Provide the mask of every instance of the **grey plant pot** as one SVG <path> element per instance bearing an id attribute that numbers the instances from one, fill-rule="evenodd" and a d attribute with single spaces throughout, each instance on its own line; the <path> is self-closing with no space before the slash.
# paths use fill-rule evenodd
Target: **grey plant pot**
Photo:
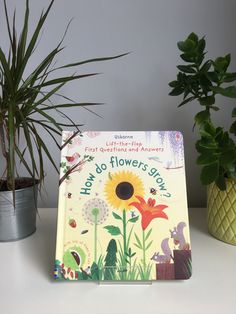
<path id="1" fill-rule="evenodd" d="M 1 191 L 0 194 L 0 242 L 16 241 L 24 238 L 30 235 L 36 231 L 36 220 L 37 208 L 36 210 L 38 185 L 33 186 L 21 189 L 15 191 L 15 209 L 13 203 L 13 195 L 11 191 Z"/>

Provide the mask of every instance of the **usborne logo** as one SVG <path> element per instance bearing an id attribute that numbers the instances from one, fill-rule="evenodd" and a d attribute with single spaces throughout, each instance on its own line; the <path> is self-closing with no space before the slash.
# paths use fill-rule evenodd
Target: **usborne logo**
<path id="1" fill-rule="evenodd" d="M 114 135 L 114 138 L 117 139 L 133 139 L 133 136 L 129 135 L 122 135 L 118 134 L 120 135 Z"/>

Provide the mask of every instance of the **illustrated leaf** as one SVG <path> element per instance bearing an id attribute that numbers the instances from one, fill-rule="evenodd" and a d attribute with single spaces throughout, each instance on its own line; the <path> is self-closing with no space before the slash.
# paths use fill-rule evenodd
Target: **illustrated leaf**
<path id="1" fill-rule="evenodd" d="M 141 242 L 136 233 L 134 233 L 136 241 L 137 241 L 137 245 L 136 246 L 138 245 L 142 250 L 142 246 Z"/>
<path id="2" fill-rule="evenodd" d="M 112 235 L 117 236 L 115 235 L 120 235 L 121 233 L 120 228 L 113 225 L 108 225 L 110 226 L 105 226 L 104 229 L 105 229 Z"/>
<path id="3" fill-rule="evenodd" d="M 135 223 L 139 218 L 139 216 L 135 216 L 137 217 L 134 217 L 128 220 L 128 222 Z"/>
<path id="4" fill-rule="evenodd" d="M 113 217 L 118 220 L 122 220 L 121 216 L 120 216 L 114 212 L 112 212 Z"/>
<path id="5" fill-rule="evenodd" d="M 152 232 L 152 227 L 148 232 L 145 237 L 145 241 L 147 241 Z"/>
<path id="6" fill-rule="evenodd" d="M 99 280 L 99 270 L 98 265 L 94 262 L 91 267 L 91 275 L 93 280 Z"/>
<path id="7" fill-rule="evenodd" d="M 146 250 L 148 250 L 149 249 L 153 242 L 153 240 L 147 245 Z"/>
<path id="8" fill-rule="evenodd" d="M 140 249 L 142 249 L 142 247 L 136 243 L 133 244 Z"/>

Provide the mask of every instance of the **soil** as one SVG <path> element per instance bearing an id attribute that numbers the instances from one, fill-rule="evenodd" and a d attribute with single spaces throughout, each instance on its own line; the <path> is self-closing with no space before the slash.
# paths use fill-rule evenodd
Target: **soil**
<path id="1" fill-rule="evenodd" d="M 38 181 L 39 180 L 35 180 L 31 178 L 27 178 L 23 177 L 25 178 L 16 178 L 15 183 L 15 190 L 17 190 L 33 186 L 36 182 L 37 185 Z M 0 179 L 0 191 L 10 191 L 10 189 L 8 189 L 6 180 L 4 180 Z"/>

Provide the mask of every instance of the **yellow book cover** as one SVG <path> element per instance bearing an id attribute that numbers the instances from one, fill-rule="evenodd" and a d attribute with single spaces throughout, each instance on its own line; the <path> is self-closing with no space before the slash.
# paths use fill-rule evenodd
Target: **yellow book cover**
<path id="1" fill-rule="evenodd" d="M 183 136 L 179 131 L 97 132 L 74 132 L 64 131 L 62 138 L 59 190 L 59 199 L 56 256 L 54 275 L 55 279 L 73 280 L 112 281 L 150 281 L 168 279 L 188 279 L 191 275 L 192 269 L 184 161 Z"/>

